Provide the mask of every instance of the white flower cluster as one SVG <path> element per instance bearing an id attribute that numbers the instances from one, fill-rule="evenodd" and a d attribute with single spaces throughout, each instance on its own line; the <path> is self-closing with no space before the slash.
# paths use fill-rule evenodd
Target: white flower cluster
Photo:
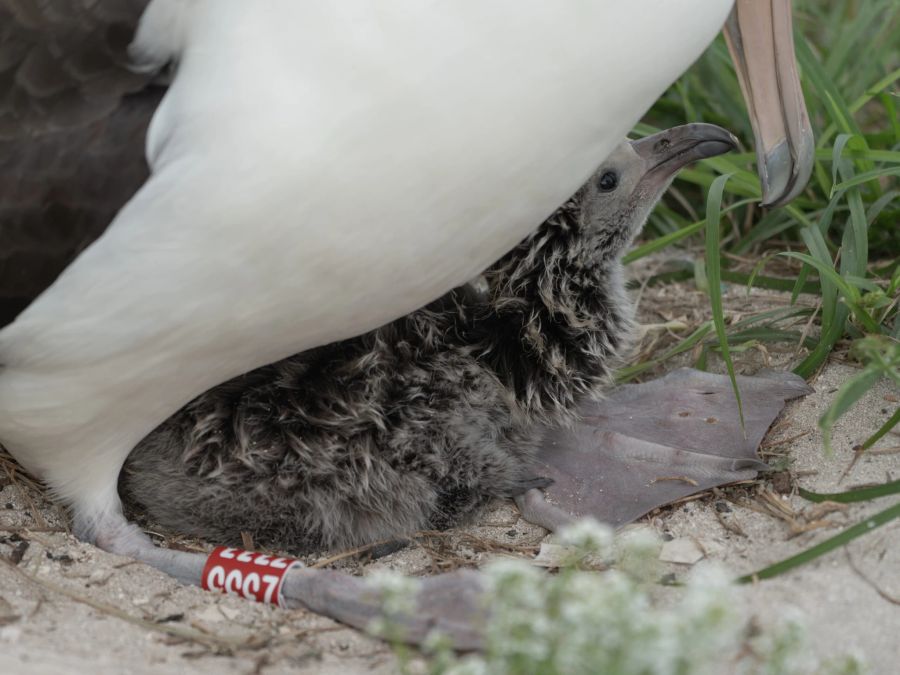
<path id="1" fill-rule="evenodd" d="M 566 567 L 554 575 L 519 559 L 499 559 L 485 567 L 488 606 L 492 608 L 483 653 L 457 657 L 437 639 L 428 672 L 436 675 L 698 675 L 724 673 L 782 675 L 824 672 L 805 647 L 802 621 L 796 616 L 786 616 L 782 624 L 762 633 L 751 626 L 730 575 L 715 565 L 699 566 L 672 603 L 652 603 L 645 577 L 620 568 L 628 561 L 647 571 L 646 559 L 658 556 L 658 540 L 639 531 L 617 540 L 610 529 L 589 521 L 577 524 L 560 534 L 561 543 L 578 551 L 580 557 L 591 555 L 618 561 L 617 568 L 601 573 Z M 862 672 L 857 661 L 851 659 L 827 672 L 851 675 Z"/>
<path id="2" fill-rule="evenodd" d="M 687 588 L 682 600 L 672 608 L 656 609 L 638 581 L 618 569 L 601 574 L 571 570 L 555 575 L 544 574 L 521 562 L 506 561 L 486 568 L 490 580 L 492 612 L 485 653 L 465 661 L 484 661 L 487 672 L 536 675 L 597 673 L 678 675 L 722 672 L 720 656 L 740 643 L 742 626 L 724 580 L 725 574 L 712 572 L 700 576 Z M 460 673 L 451 665 L 443 675 Z M 458 663 L 459 668 L 472 669 L 471 663 Z"/>
<path id="3" fill-rule="evenodd" d="M 571 546 L 588 554 L 607 556 L 613 551 L 615 537 L 613 529 L 590 518 L 582 518 L 561 530 L 559 534 L 560 543 Z"/>
<path id="4" fill-rule="evenodd" d="M 416 596 L 420 586 L 420 580 L 385 570 L 378 570 L 365 579 L 367 583 L 375 592 L 380 593 L 380 600 L 383 616 L 373 620 L 368 627 L 369 632 L 389 640 L 396 640 L 401 638 L 402 623 L 399 618 L 414 613 L 416 605 Z"/>

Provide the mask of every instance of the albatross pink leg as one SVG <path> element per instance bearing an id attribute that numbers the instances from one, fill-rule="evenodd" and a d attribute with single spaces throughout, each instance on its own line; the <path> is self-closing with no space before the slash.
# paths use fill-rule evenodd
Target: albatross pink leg
<path id="1" fill-rule="evenodd" d="M 411 644 L 421 644 L 435 628 L 449 638 L 457 649 L 466 650 L 478 649 L 481 643 L 486 612 L 482 601 L 482 586 L 479 573 L 469 570 L 461 570 L 422 579 L 416 594 L 415 613 L 390 618 L 401 627 L 404 639 Z M 381 602 L 378 589 L 367 584 L 366 580 L 334 570 L 299 568 L 287 570 L 282 588 L 284 606 L 291 608 L 304 608 L 365 631 L 373 620 L 382 616 Z M 151 566 L 187 584 L 201 586 L 208 555 L 164 549 L 154 545 L 147 535 L 121 517 L 121 522 L 112 518 L 97 525 L 96 544 L 109 552 L 127 556 Z"/>

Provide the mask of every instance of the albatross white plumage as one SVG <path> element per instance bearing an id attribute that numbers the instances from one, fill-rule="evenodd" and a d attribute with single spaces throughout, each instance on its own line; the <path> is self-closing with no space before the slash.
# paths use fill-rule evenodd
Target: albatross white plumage
<path id="1" fill-rule="evenodd" d="M 150 127 L 146 150 L 153 174 L 101 237 L 0 335 L 0 442 L 72 507 L 77 534 L 115 552 L 135 554 L 148 543 L 122 517 L 115 483 L 125 456 L 140 439 L 195 395 L 233 376 L 305 349 L 361 333 L 421 306 L 474 275 L 516 244 L 576 190 L 667 86 L 699 56 L 725 22 L 732 0 L 631 0 L 627 2 L 513 0 L 301 2 L 294 0 L 152 0 L 143 18 L 132 52 L 147 71 L 177 63 L 173 81 Z"/>

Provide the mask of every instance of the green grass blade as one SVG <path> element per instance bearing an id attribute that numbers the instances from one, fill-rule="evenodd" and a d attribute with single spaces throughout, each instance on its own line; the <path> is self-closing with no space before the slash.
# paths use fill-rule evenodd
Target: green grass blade
<path id="1" fill-rule="evenodd" d="M 824 324 L 823 332 L 816 347 L 792 372 L 807 379 L 812 376 L 828 357 L 837 341 L 842 337 L 850 309 L 843 305 L 839 305 L 836 309 L 833 322 Z"/>
<path id="2" fill-rule="evenodd" d="M 843 151 L 846 145 L 854 135 L 845 133 L 839 135 L 836 139 L 832 151 L 832 186 L 838 183 L 838 172 Z M 830 198 L 834 195 L 834 187 L 832 187 Z"/>
<path id="3" fill-rule="evenodd" d="M 717 334 L 722 357 L 727 369 L 737 403 L 742 430 L 744 429 L 744 418 L 741 398 L 729 349 L 727 333 L 725 328 L 722 299 L 720 245 L 721 215 L 721 204 L 725 187 L 732 175 L 726 174 L 715 179 L 710 188 L 707 199 L 706 218 L 706 276 L 713 320 Z"/>
<path id="4" fill-rule="evenodd" d="M 809 81 L 814 92 L 825 105 L 836 127 L 845 132 L 862 136 L 861 132 L 837 87 L 824 70 L 803 36 L 796 36 L 795 45 L 798 60 L 803 72 L 804 78 Z"/>
<path id="5" fill-rule="evenodd" d="M 837 40 L 831 45 L 823 67 L 830 77 L 836 78 L 846 66 L 853 52 L 875 22 L 879 20 L 883 11 L 883 4 L 871 1 L 861 4 L 856 15 L 853 20 L 844 22 L 837 34 Z"/>
<path id="6" fill-rule="evenodd" d="M 734 344 L 750 342 L 756 343 L 769 342 L 785 342 L 796 343 L 801 337 L 801 333 L 797 331 L 780 330 L 780 329 L 765 326 L 732 333 L 729 337 L 729 344 Z M 804 341 L 804 345 L 815 345 L 815 341 L 808 337 Z"/>
<path id="7" fill-rule="evenodd" d="M 835 285 L 844 297 L 844 301 L 867 331 L 877 334 L 882 332 L 879 324 L 861 305 L 861 296 L 858 290 L 832 268 L 809 255 L 793 252 L 783 252 L 777 255 L 795 258 L 815 267 L 821 276 L 826 278 Z"/>
<path id="8" fill-rule="evenodd" d="M 801 497 L 809 501 L 819 503 L 827 501 L 839 503 L 852 503 L 871 500 L 900 493 L 900 479 L 880 485 L 867 487 L 838 493 L 817 493 L 800 488 L 798 492 Z"/>
<path id="9" fill-rule="evenodd" d="M 798 317 L 807 317 L 811 314 L 812 310 L 804 308 L 790 307 L 763 311 L 743 318 L 730 326 L 734 330 L 742 330 L 753 326 L 764 321 L 769 321 L 773 322 Z"/>
<path id="10" fill-rule="evenodd" d="M 739 255 L 744 254 L 756 246 L 788 230 L 796 227 L 796 221 L 787 213 L 781 210 L 775 210 L 758 221 L 751 231 L 733 246 L 733 252 Z"/>
<path id="11" fill-rule="evenodd" d="M 816 259 L 823 267 L 827 265 L 833 267 L 833 262 L 824 238 L 824 234 L 818 227 L 801 229 L 800 235 L 805 244 L 810 255 Z M 822 320 L 824 325 L 829 325 L 833 322 L 837 307 L 838 289 L 826 276 L 820 275 L 822 311 Z"/>
<path id="12" fill-rule="evenodd" d="M 870 365 L 857 374 L 846 381 L 840 386 L 831 404 L 819 420 L 819 426 L 822 432 L 824 446 L 826 452 L 829 456 L 834 452 L 831 444 L 833 427 L 836 421 L 864 396 L 877 382 L 883 374 L 882 369 L 874 365 Z"/>
<path id="13" fill-rule="evenodd" d="M 869 206 L 866 213 L 866 218 L 867 222 L 870 226 L 879 216 L 884 209 L 900 196 L 900 190 L 890 190 L 883 195 Z"/>
<path id="14" fill-rule="evenodd" d="M 776 255 L 780 256 L 794 258 L 803 262 L 815 268 L 819 274 L 829 280 L 837 288 L 839 292 L 852 301 L 859 301 L 860 297 L 859 292 L 849 284 L 833 268 L 814 257 L 806 254 L 787 251 L 789 252 L 781 252 Z"/>
<path id="15" fill-rule="evenodd" d="M 758 580 L 769 579 L 789 571 L 814 560 L 895 519 L 900 517 L 900 501 L 884 510 L 846 529 L 840 533 L 796 555 L 764 568 L 756 572 L 745 575 L 737 579 L 737 583 L 750 583 Z"/>
<path id="16" fill-rule="evenodd" d="M 846 191 L 847 202 L 850 209 L 850 217 L 847 225 L 844 230 L 842 240 L 842 254 L 840 264 L 841 275 L 846 279 L 850 275 L 861 277 L 866 276 L 868 259 L 868 224 L 860 189 L 854 187 Z M 863 321 L 868 331 L 876 333 L 882 332 L 877 322 L 872 321 L 866 322 L 861 309 L 851 308 L 858 319 Z M 840 166 L 839 170 L 844 181 L 853 179 L 853 169 L 849 166 Z"/>
<path id="17" fill-rule="evenodd" d="M 900 408 L 898 408 L 890 418 L 871 436 L 862 444 L 861 448 L 865 451 L 869 449 L 895 427 L 900 421 Z"/>
<path id="18" fill-rule="evenodd" d="M 900 115 L 898 115 L 897 105 L 893 97 L 886 92 L 879 93 L 879 98 L 886 110 L 888 120 L 890 120 L 894 143 L 900 143 Z"/>
<path id="19" fill-rule="evenodd" d="M 867 89 L 866 93 L 855 100 L 848 108 L 851 113 L 856 113 L 877 96 L 884 95 L 888 87 L 900 79 L 900 68 L 894 70 Z M 837 131 L 837 127 L 832 122 L 820 136 L 820 143 L 824 144 L 829 142 L 831 138 Z"/>
<path id="20" fill-rule="evenodd" d="M 790 301 L 792 305 L 796 304 L 800 294 L 806 285 L 810 270 L 810 266 L 804 264 L 799 273 L 794 286 L 791 291 L 791 297 Z"/>
<path id="21" fill-rule="evenodd" d="M 616 375 L 616 382 L 621 384 L 631 380 L 638 375 L 665 362 L 675 356 L 691 349 L 715 329 L 711 321 L 703 324 L 695 330 L 692 334 L 676 345 L 670 348 L 658 357 L 644 362 L 619 369 Z"/>
<path id="22" fill-rule="evenodd" d="M 623 257 L 623 263 L 628 264 L 665 248 L 680 240 L 702 231 L 706 225 L 705 219 L 690 224 L 678 230 L 656 238 L 635 248 Z M 755 197 L 735 202 L 722 211 L 723 214 L 756 201 Z"/>
<path id="23" fill-rule="evenodd" d="M 752 287 L 787 292 L 791 292 L 794 288 L 796 282 L 789 279 L 785 279 L 767 276 L 759 274 L 752 278 L 750 274 L 740 272 L 736 272 L 726 269 L 721 269 L 721 276 L 723 280 L 731 283 L 750 286 Z M 817 288 L 816 284 L 806 283 L 801 288 L 801 292 L 812 293 L 816 292 Z"/>
<path id="24" fill-rule="evenodd" d="M 876 169 L 865 173 L 859 174 L 848 180 L 841 182 L 835 184 L 832 189 L 832 195 L 836 192 L 852 187 L 858 186 L 882 177 L 891 176 L 900 176 L 900 167 L 888 167 L 890 168 Z"/>

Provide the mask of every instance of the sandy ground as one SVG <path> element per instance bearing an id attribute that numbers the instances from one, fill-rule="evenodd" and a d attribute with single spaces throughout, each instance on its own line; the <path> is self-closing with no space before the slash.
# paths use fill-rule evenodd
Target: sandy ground
<path id="1" fill-rule="evenodd" d="M 745 592 L 750 607 L 764 626 L 792 606 L 802 611 L 808 620 L 812 647 L 822 656 L 852 653 L 865 658 L 873 673 L 896 673 L 900 667 L 900 521 L 896 520 L 792 573 L 759 583 Z M 721 561 L 737 573 L 749 573 L 790 556 L 835 533 L 841 527 L 854 524 L 896 502 L 897 496 L 832 511 L 792 495 L 778 494 L 786 488 L 781 476 L 757 486 L 755 496 L 738 502 L 711 500 L 688 502 L 651 521 L 663 533 L 695 540 L 710 558 Z M 790 480 L 793 485 L 820 492 L 835 492 L 900 478 L 900 454 L 865 455 L 853 465 L 853 446 L 866 439 L 896 408 L 897 390 L 882 382 L 836 429 L 833 458 L 824 458 L 818 432 L 771 448 L 785 453 L 791 459 Z M 781 423 L 764 443 L 774 443 L 814 429 L 837 387 L 854 371 L 847 366 L 829 366 L 815 381 L 816 393 L 788 407 Z M 900 437 L 888 437 L 875 447 L 883 449 L 900 445 Z M 795 535 L 810 526 L 817 529 Z"/>
<path id="2" fill-rule="evenodd" d="M 377 641 L 307 612 L 281 610 L 182 586 L 154 570 L 80 543 L 66 533 L 61 511 L 21 479 L 0 473 L 0 553 L 10 562 L 0 564 L 0 674 L 87 673 L 388 673 L 396 671 L 391 651 Z M 900 392 L 882 382 L 836 427 L 833 458 L 824 457 L 816 422 L 839 386 L 855 369 L 837 357 L 812 381 L 817 393 L 789 405 L 762 445 L 770 461 L 782 460 L 788 471 L 657 511 L 645 520 L 666 539 L 691 541 L 710 559 L 722 561 L 737 573 L 751 572 L 801 550 L 890 505 L 890 498 L 828 512 L 795 496 L 796 486 L 828 492 L 900 478 L 900 437 L 891 434 L 855 463 L 853 446 L 865 439 L 897 408 Z M 900 522 L 895 521 L 793 573 L 744 589 L 754 618 L 763 626 L 794 607 L 806 613 L 814 648 L 821 654 L 861 653 L 874 673 L 896 673 L 900 654 Z M 533 557 L 546 532 L 521 520 L 512 504 L 497 504 L 473 526 L 446 536 L 426 537 L 419 544 L 370 563 L 350 557 L 336 564 L 361 574 L 385 567 L 422 575 L 461 564 L 479 565 L 498 552 Z M 691 326 L 706 312 L 705 298 L 685 284 L 644 291 L 644 322 L 684 319 Z M 779 351 L 751 348 L 737 355 L 739 370 L 752 372 L 768 359 L 773 366 L 787 366 L 797 358 L 792 344 Z M 727 303 L 731 317 L 770 306 L 785 306 L 786 298 L 778 293 L 745 294 L 732 288 Z M 690 566 L 667 563 L 666 571 L 682 577 Z"/>

